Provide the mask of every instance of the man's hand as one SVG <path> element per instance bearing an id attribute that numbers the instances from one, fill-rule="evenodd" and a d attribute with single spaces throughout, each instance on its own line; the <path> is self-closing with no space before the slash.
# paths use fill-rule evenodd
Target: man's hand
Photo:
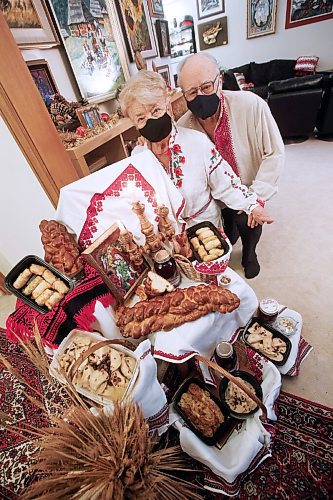
<path id="1" fill-rule="evenodd" d="M 146 142 L 146 140 L 141 134 L 137 139 L 136 145 L 139 146 L 145 146 Z"/>
<path id="2" fill-rule="evenodd" d="M 268 213 L 266 209 L 260 206 L 254 209 L 248 216 L 248 226 L 252 228 L 253 228 L 259 225 L 263 225 L 265 223 L 270 224 L 274 222 L 274 220 Z"/>

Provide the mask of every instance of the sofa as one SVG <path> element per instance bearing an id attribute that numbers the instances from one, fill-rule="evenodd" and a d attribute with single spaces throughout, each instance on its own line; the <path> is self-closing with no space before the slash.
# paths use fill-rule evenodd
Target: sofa
<path id="1" fill-rule="evenodd" d="M 324 139 L 330 136 L 333 136 L 333 73 L 329 74 L 323 74 L 323 92 L 320 110 L 319 111 L 316 124 L 317 133 L 316 134 L 318 138 L 322 138 Z"/>
<path id="2" fill-rule="evenodd" d="M 262 63 L 251 62 L 242 66 L 230 69 L 223 72 L 223 89 L 228 90 L 240 90 L 234 73 L 244 73 L 245 81 L 248 83 L 252 82 L 255 86 L 250 90 L 265 99 L 268 97 L 268 84 L 272 81 L 289 79 L 295 76 L 294 68 L 297 60 L 281 59 L 275 59 L 270 61 Z"/>
<path id="3" fill-rule="evenodd" d="M 284 139 L 297 138 L 305 139 L 314 131 L 317 121 L 322 102 L 323 89 L 324 79 L 323 75 L 318 74 L 308 76 L 296 77 L 284 80 L 273 81 L 268 84 L 268 96 L 267 103 L 279 128 L 281 135 Z"/>

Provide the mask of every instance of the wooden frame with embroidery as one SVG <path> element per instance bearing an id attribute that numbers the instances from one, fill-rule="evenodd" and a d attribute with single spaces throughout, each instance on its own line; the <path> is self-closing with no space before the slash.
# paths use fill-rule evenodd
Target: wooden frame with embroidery
<path id="1" fill-rule="evenodd" d="M 89 246 L 81 254 L 88 263 L 98 271 L 101 277 L 114 296 L 118 304 L 122 304 L 130 297 L 146 275 L 151 267 L 145 259 L 142 265 L 139 269 L 133 269 L 126 254 L 122 249 L 118 240 L 120 233 L 120 229 L 118 224 L 114 224 Z"/>

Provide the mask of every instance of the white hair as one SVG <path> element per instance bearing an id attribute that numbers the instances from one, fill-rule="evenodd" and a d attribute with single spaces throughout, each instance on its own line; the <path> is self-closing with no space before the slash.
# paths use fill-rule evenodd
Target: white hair
<path id="1" fill-rule="evenodd" d="M 181 81 L 181 75 L 182 71 L 188 62 L 194 59 L 205 59 L 211 63 L 215 66 L 218 72 L 220 71 L 218 62 L 217 61 L 210 53 L 205 53 L 199 52 L 199 53 L 188 55 L 185 59 L 180 62 L 177 68 L 178 79 L 178 83 L 181 87 L 180 79 Z"/>

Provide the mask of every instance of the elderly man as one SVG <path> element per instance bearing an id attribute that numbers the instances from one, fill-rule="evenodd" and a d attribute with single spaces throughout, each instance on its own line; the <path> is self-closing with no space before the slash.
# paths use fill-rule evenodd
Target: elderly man
<path id="1" fill-rule="evenodd" d="M 178 81 L 183 91 L 189 110 L 179 121 L 180 125 L 204 132 L 214 142 L 217 149 L 245 185 L 257 194 L 262 206 L 276 193 L 279 176 L 284 163 L 284 146 L 277 126 L 265 101 L 249 91 L 236 92 L 222 90 L 222 80 L 217 62 L 213 57 L 207 54 L 198 53 L 187 57 L 178 67 Z M 222 210 L 225 229 L 232 243 L 235 243 L 240 235 L 243 245 L 242 264 L 247 278 L 252 278 L 258 275 L 260 268 L 256 253 L 256 247 L 262 232 L 262 226 L 253 224 L 252 216 L 226 208 Z"/>

